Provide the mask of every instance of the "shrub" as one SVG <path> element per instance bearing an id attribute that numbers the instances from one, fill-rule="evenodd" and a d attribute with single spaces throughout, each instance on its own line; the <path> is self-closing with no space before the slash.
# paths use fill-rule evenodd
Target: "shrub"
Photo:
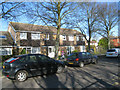
<path id="1" fill-rule="evenodd" d="M 73 53 L 78 52 L 78 50 L 74 50 L 74 51 L 71 52 Z"/>
<path id="2" fill-rule="evenodd" d="M 0 55 L 0 60 L 2 60 L 2 63 L 6 60 L 12 57 L 14 55 L 2 55 L 1 57 Z"/>
<path id="3" fill-rule="evenodd" d="M 20 54 L 26 54 L 26 50 L 24 49 L 23 49 Z"/>

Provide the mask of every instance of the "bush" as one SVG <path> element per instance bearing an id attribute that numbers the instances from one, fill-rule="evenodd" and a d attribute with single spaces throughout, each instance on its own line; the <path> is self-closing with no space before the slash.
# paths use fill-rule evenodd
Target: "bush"
<path id="1" fill-rule="evenodd" d="M 23 49 L 20 54 L 26 54 L 26 50 L 24 49 Z"/>
<path id="2" fill-rule="evenodd" d="M 3 60 L 1 61 L 3 64 L 4 61 L 12 57 L 14 55 L 2 55 L 1 57 L 0 55 L 0 60 Z"/>
<path id="3" fill-rule="evenodd" d="M 78 52 L 78 50 L 74 50 L 74 51 L 71 52 L 73 53 Z"/>

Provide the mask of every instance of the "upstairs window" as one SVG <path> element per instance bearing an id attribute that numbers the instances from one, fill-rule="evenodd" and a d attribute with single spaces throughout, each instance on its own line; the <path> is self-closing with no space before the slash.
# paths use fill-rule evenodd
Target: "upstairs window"
<path id="1" fill-rule="evenodd" d="M 76 41 L 79 41 L 79 36 L 76 36 Z"/>
<path id="2" fill-rule="evenodd" d="M 40 40 L 40 34 L 38 33 L 32 33 L 31 35 L 31 39 L 36 40 Z"/>
<path id="3" fill-rule="evenodd" d="M 82 36 L 81 35 L 81 40 L 84 41 L 85 41 L 84 37 Z"/>
<path id="4" fill-rule="evenodd" d="M 27 33 L 20 33 L 20 39 L 27 39 Z"/>
<path id="5" fill-rule="evenodd" d="M 69 41 L 74 41 L 74 36 L 69 36 Z"/>
<path id="6" fill-rule="evenodd" d="M 6 36 L 2 35 L 0 35 L 0 39 L 6 39 Z"/>
<path id="7" fill-rule="evenodd" d="M 56 40 L 56 35 L 53 35 L 53 40 Z"/>
<path id="8" fill-rule="evenodd" d="M 33 47 L 32 49 L 32 53 L 35 54 L 40 53 L 40 48 L 38 47 Z"/>
<path id="9" fill-rule="evenodd" d="M 62 35 L 63 41 L 66 41 L 66 35 Z"/>
<path id="10" fill-rule="evenodd" d="M 46 34 L 45 36 L 45 40 L 49 40 L 49 34 Z"/>

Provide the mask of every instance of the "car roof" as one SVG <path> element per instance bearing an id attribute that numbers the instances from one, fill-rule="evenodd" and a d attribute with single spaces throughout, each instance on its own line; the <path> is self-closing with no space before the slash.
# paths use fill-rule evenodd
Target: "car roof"
<path id="1" fill-rule="evenodd" d="M 74 52 L 74 53 L 87 53 L 87 52 Z M 89 52 L 88 52 L 89 53 Z"/>
<path id="2" fill-rule="evenodd" d="M 41 54 L 23 54 L 21 55 L 16 55 L 13 57 L 20 57 L 33 55 L 43 55 Z"/>

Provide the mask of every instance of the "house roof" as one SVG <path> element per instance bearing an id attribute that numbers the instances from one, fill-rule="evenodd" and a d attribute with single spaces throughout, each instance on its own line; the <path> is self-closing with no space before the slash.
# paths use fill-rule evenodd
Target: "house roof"
<path id="1" fill-rule="evenodd" d="M 9 32 L 7 31 L 0 31 L 0 36 L 3 36 L 0 38 L 0 44 L 1 42 L 0 46 L 12 46 L 13 44 L 13 40 Z M 1 38 L 3 37 L 4 35 L 4 38 Z"/>
<path id="2" fill-rule="evenodd" d="M 10 23 L 16 31 L 32 31 L 44 33 L 48 33 L 57 34 L 57 30 L 56 27 L 48 26 L 37 25 L 24 23 L 12 22 L 10 22 Z M 80 32 L 76 30 L 70 29 L 61 28 L 60 33 L 61 35 L 65 35 L 63 34 L 68 35 L 81 35 L 81 33 Z"/>

